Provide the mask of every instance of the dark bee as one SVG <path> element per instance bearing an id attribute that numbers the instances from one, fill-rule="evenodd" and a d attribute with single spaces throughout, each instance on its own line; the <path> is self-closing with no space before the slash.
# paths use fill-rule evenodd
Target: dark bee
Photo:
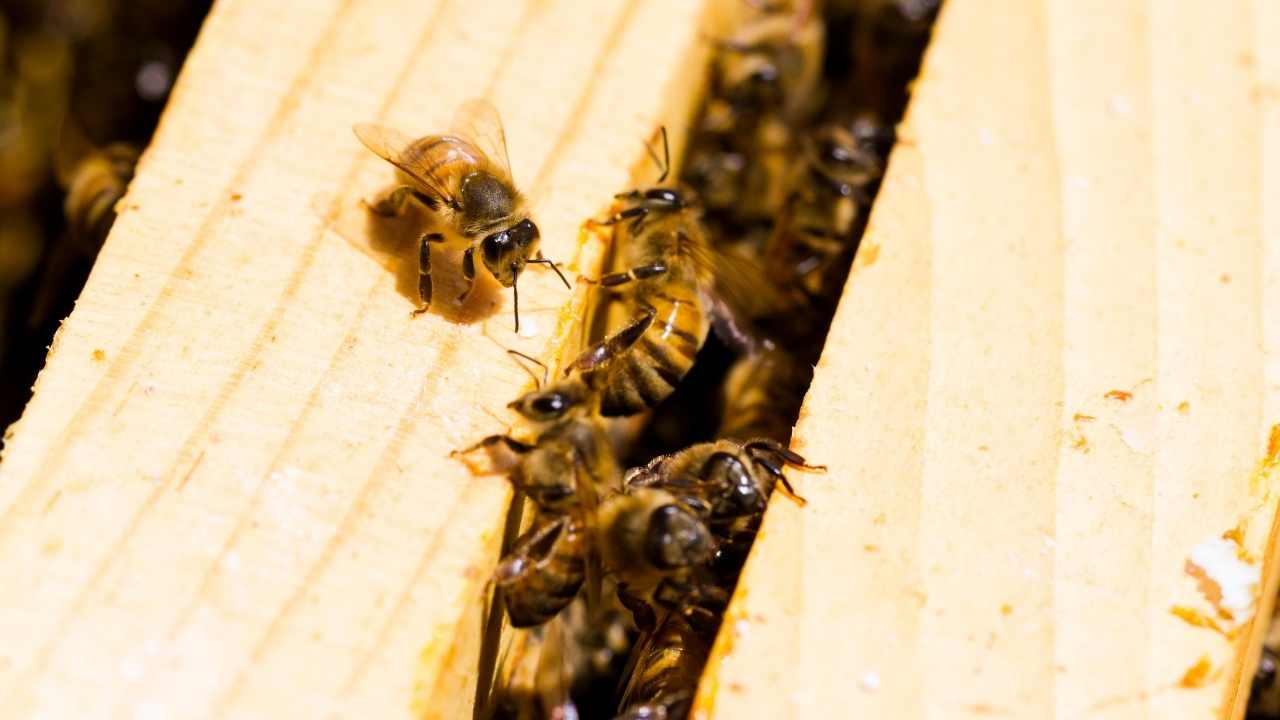
<path id="1" fill-rule="evenodd" d="M 797 3 L 795 8 L 783 6 L 761 8 L 765 11 L 750 19 L 730 37 L 716 42 L 717 54 L 712 89 L 715 96 L 723 99 L 748 121 L 769 114 L 778 114 L 792 124 L 800 124 L 813 111 L 821 97 L 820 87 L 825 47 L 825 25 L 809 3 Z"/>
<path id="2" fill-rule="evenodd" d="M 872 144 L 873 140 L 861 141 L 851 129 L 839 124 L 828 124 L 817 129 L 804 143 L 803 161 L 797 165 L 785 205 L 766 250 L 766 266 L 773 270 L 774 281 L 800 287 L 813 298 L 829 299 L 838 295 L 849 255 L 854 251 L 857 234 L 884 170 L 883 157 Z"/>
<path id="3" fill-rule="evenodd" d="M 817 471 L 823 467 L 807 465 L 805 459 L 773 440 L 759 439 L 742 443 L 726 440 L 697 444 L 672 454 L 660 456 L 644 466 L 628 471 L 625 481 L 630 493 L 637 488 L 660 488 L 679 498 L 686 507 L 697 508 L 711 523 L 720 523 L 744 517 L 755 517 L 761 514 L 776 483 L 781 483 L 788 494 L 801 503 L 805 502 L 795 493 L 782 471 L 785 465 Z"/>
<path id="4" fill-rule="evenodd" d="M 81 159 L 66 175 L 60 173 L 61 179 L 67 190 L 64 207 L 70 239 L 80 251 L 92 255 L 100 249 L 116 216 L 116 204 L 123 196 L 133 176 L 139 157 L 138 149 L 126 143 L 113 143 Z"/>
<path id="5" fill-rule="evenodd" d="M 556 265 L 539 254 L 540 231 L 532 219 L 525 198 L 512 181 L 503 126 L 495 108 L 485 100 L 472 100 L 462 106 L 449 134 L 433 135 L 413 140 L 393 130 L 369 124 L 356 125 L 353 132 L 368 149 L 397 167 L 399 184 L 369 205 L 372 212 L 383 215 L 397 215 L 411 197 L 435 213 L 442 228 L 466 243 L 461 270 L 467 285 L 459 301 L 468 295 L 475 280 L 475 255 L 478 249 L 482 264 L 503 287 L 512 287 L 516 331 L 519 327 L 517 278 L 527 263 L 549 264 L 569 287 Z M 427 311 L 432 301 L 431 245 L 449 240 L 445 232 L 424 233 L 419 240 L 419 307 L 414 314 Z"/>
<path id="6" fill-rule="evenodd" d="M 721 420 L 717 437 L 744 442 L 754 438 L 765 438 L 784 444 L 789 441 L 792 430 L 792 419 L 798 414 L 803 398 L 812 378 L 812 366 L 797 361 L 791 354 L 776 348 L 769 348 L 739 358 L 729 370 L 723 383 Z"/>
<path id="7" fill-rule="evenodd" d="M 101 148 L 95 148 L 74 124 L 69 120 L 63 129 L 56 159 L 58 183 L 66 190 L 63 207 L 67 230 L 64 239 L 50 249 L 32 307 L 29 323 L 33 328 L 44 322 L 50 313 L 68 278 L 75 275 L 74 268 L 95 259 L 117 217 L 116 207 L 132 180 L 139 157 L 138 149 L 126 143 L 113 143 Z"/>
<path id="8" fill-rule="evenodd" d="M 856 0 L 855 5 L 854 35 L 850 44 L 853 49 L 852 95 L 863 99 L 861 104 L 884 118 L 897 117 L 907 102 L 909 81 L 915 75 L 934 20 L 941 5 L 941 0 Z"/>

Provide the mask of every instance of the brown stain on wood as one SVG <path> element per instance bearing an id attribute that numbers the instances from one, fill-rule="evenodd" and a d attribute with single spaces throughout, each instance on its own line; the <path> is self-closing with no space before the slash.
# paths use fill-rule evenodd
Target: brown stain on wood
<path id="1" fill-rule="evenodd" d="M 1213 668 L 1209 656 L 1206 654 L 1201 656 L 1197 662 L 1186 670 L 1177 683 L 1178 687 L 1190 689 L 1202 687 L 1209 684 Z"/>

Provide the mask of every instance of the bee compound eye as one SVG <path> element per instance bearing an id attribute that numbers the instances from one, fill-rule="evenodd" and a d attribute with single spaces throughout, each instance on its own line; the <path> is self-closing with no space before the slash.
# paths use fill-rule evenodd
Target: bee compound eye
<path id="1" fill-rule="evenodd" d="M 511 233 L 517 245 L 527 248 L 531 246 L 538 241 L 540 234 L 539 229 L 532 221 L 525 219 L 512 228 Z"/>
<path id="2" fill-rule="evenodd" d="M 646 554 L 650 562 L 659 569 L 673 569 L 693 565 L 708 558 L 712 551 L 710 534 L 705 524 L 685 509 L 673 504 L 666 504 L 654 510 L 650 518 L 650 531 L 646 540 Z"/>
<path id="3" fill-rule="evenodd" d="M 557 393 L 540 396 L 532 401 L 532 408 L 537 414 L 545 416 L 552 416 L 560 413 L 564 411 L 568 404 L 566 398 L 562 395 Z"/>
<path id="4" fill-rule="evenodd" d="M 487 236 L 482 243 L 482 250 L 486 263 L 491 266 L 496 265 L 511 243 L 510 235 L 507 231 L 503 231 Z"/>

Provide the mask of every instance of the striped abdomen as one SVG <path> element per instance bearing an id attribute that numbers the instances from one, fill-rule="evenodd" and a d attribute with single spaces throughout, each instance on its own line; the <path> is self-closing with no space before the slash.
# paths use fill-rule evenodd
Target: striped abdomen
<path id="1" fill-rule="evenodd" d="M 674 612 L 666 617 L 640 650 L 633 673 L 623 696 L 621 717 L 654 717 L 653 711 L 662 709 L 686 711 L 692 700 L 708 651 L 707 643 L 697 634 L 680 613 Z"/>
<path id="2" fill-rule="evenodd" d="M 581 522 L 565 514 L 541 520 L 517 540 L 513 549 L 499 564 L 494 578 L 503 595 L 511 623 L 515 627 L 529 627 L 539 625 L 553 618 L 574 599 L 584 581 L 587 549 L 587 532 Z"/>
<path id="3" fill-rule="evenodd" d="M 691 367 L 706 338 L 709 328 L 709 320 L 703 309 L 697 290 L 691 287 L 669 283 L 659 285 L 637 295 L 637 307 L 652 319 L 634 330 L 640 335 L 633 345 L 607 365 L 602 388 L 602 414 L 608 416 L 623 416 L 635 414 L 657 405 L 669 396 Z"/>

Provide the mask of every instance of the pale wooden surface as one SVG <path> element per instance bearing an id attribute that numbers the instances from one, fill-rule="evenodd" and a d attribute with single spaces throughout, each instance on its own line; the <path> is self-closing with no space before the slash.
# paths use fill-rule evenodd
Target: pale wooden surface
<path id="1" fill-rule="evenodd" d="M 1184 569 L 1190 549 L 1248 520 L 1245 549 L 1262 556 L 1272 550 L 1277 478 L 1263 465 L 1269 431 L 1280 419 L 1280 128 L 1280 7 L 1267 2 L 947 0 L 872 222 L 799 426 L 797 446 L 811 461 L 830 465 L 827 475 L 792 474 L 808 506 L 775 499 L 701 689 L 701 717 L 841 717 L 1204 718 L 1240 715 L 1260 624 L 1246 627 L 1237 642 L 1172 616 L 1172 606 L 1209 607 Z M 1178 685 L 1202 657 L 1212 666 L 1202 687 Z M 1105 397 L 1112 389 L 1133 393 L 1128 402 Z M 1275 592 L 1274 562 L 1264 583 Z"/>
<path id="2" fill-rule="evenodd" d="M 521 283 L 526 338 L 512 336 L 509 293 L 481 292 L 466 308 L 473 322 L 458 325 L 432 313 L 413 320 L 391 274 L 331 229 L 391 178 L 390 168 L 355 142 L 351 123 L 373 120 L 416 135 L 444 129 L 460 101 L 486 95 L 503 111 L 515 178 L 534 195 L 547 255 L 594 273 L 599 247 L 578 254 L 578 224 L 610 203 L 610 194 L 653 175 L 640 143 L 662 122 L 682 126 L 700 89 L 704 3 L 685 0 L 488 0 L 291 0 L 268 3 L 220 0 L 200 37 L 92 278 L 57 339 L 33 401 L 7 438 L 0 484 L 0 717 L 349 717 L 458 716 L 473 700 L 482 588 L 492 567 L 509 492 L 501 477 L 473 478 L 447 453 L 504 426 L 507 404 L 529 380 L 502 349 L 548 353 L 571 296 L 547 270 L 529 269 Z"/>

